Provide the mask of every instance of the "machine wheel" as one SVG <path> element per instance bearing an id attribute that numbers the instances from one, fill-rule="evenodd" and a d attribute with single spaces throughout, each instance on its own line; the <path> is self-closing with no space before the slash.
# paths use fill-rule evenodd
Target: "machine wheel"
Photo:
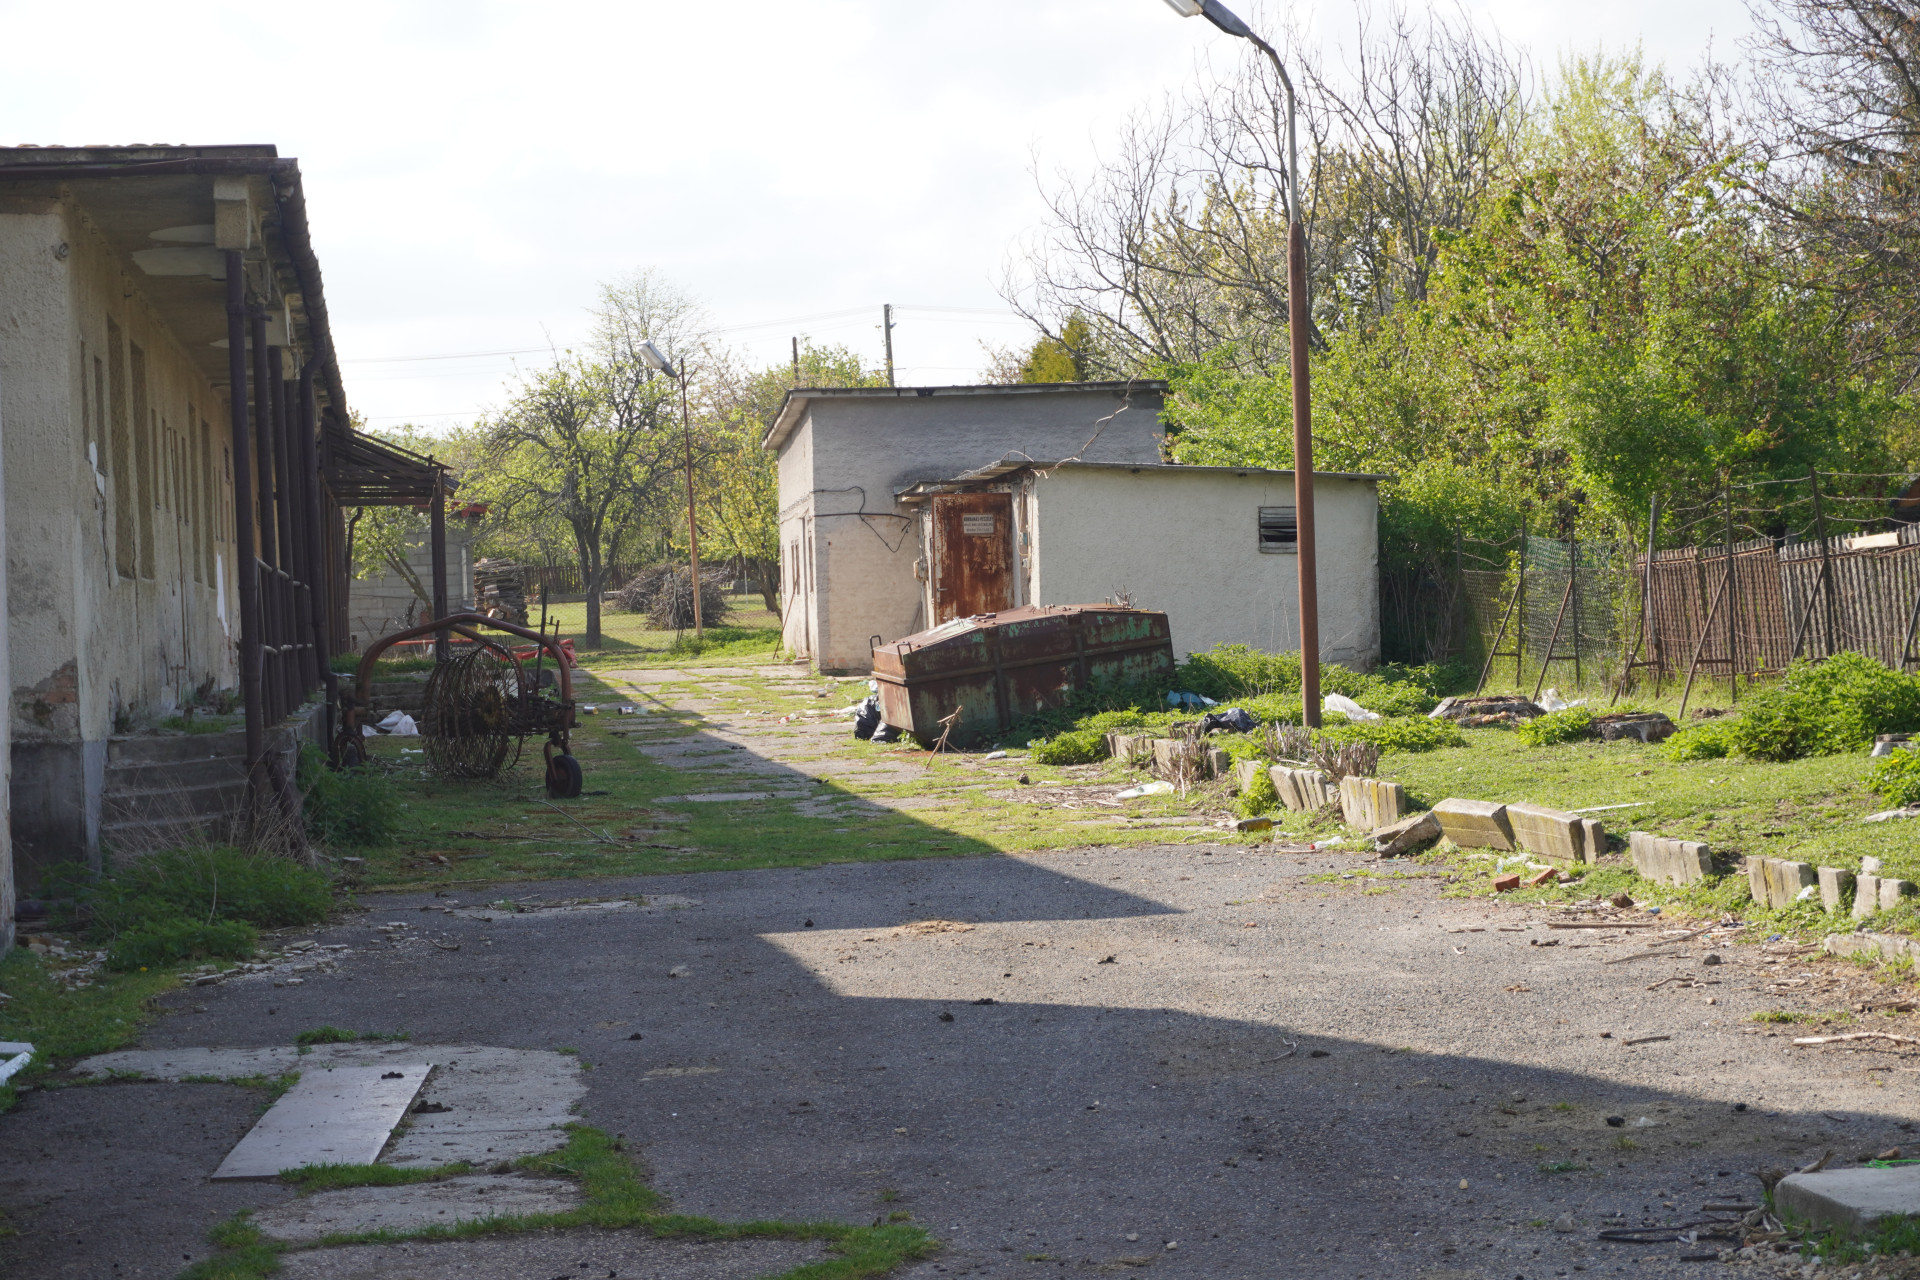
<path id="1" fill-rule="evenodd" d="M 547 765 L 546 778 L 546 788 L 549 796 L 556 799 L 573 798 L 580 796 L 583 784 L 583 773 L 579 761 L 569 753 L 561 753 L 550 758 Z"/>

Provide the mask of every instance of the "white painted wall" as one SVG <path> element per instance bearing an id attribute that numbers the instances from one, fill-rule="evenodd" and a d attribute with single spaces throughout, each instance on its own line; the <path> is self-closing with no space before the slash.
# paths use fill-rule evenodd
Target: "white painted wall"
<path id="1" fill-rule="evenodd" d="M 1259 551 L 1258 508 L 1294 505 L 1292 473 L 1177 467 L 1132 469 L 1065 466 L 1033 479 L 1027 508 L 1031 522 L 1030 591 L 1034 604 L 1089 604 L 1126 592 L 1138 608 L 1167 612 L 1177 656 L 1225 643 L 1242 643 L 1268 652 L 1298 649 L 1297 556 Z M 1367 670 L 1380 661 L 1377 494 L 1373 482 L 1320 476 L 1315 487 L 1321 659 Z"/>
<path id="2" fill-rule="evenodd" d="M 895 395 L 813 399 L 802 422 L 780 447 L 780 501 L 782 513 L 809 512 L 812 539 L 801 543 L 813 577 L 802 624 L 789 615 L 787 642 L 825 671 L 863 672 L 870 669 L 870 636 L 889 642 L 929 625 L 915 568 L 923 553 L 915 513 L 894 504 L 893 494 L 917 482 L 949 479 L 1008 457 L 1047 460 L 1078 454 L 1101 461 L 1156 463 L 1160 458 L 1159 394 L 1135 393 L 1130 402 L 1105 389 L 919 395 L 909 387 Z M 782 557 L 790 555 L 794 535 L 783 518 Z M 791 582 L 791 568 L 783 564 L 783 581 Z"/>

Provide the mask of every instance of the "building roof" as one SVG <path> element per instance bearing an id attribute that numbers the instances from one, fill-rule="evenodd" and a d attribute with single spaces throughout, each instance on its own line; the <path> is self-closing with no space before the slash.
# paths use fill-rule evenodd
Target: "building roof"
<path id="1" fill-rule="evenodd" d="M 899 490 L 894 497 L 901 502 L 914 503 L 936 495 L 967 491 L 1022 471 L 1045 472 L 1074 469 L 1120 471 L 1151 475 L 1216 475 L 1284 477 L 1291 481 L 1294 471 L 1256 467 L 1202 466 L 1173 463 L 1157 464 L 1070 460 L 1047 462 L 1025 459 L 1003 459 L 984 467 L 966 472 L 949 480 L 923 481 Z M 1393 478 L 1388 474 L 1314 471 L 1316 478 L 1377 482 Z"/>
<path id="2" fill-rule="evenodd" d="M 795 388 L 787 393 L 780 411 L 763 441 L 763 449 L 777 450 L 792 433 L 812 402 L 818 400 L 852 400 L 921 399 L 939 397 L 1000 397 L 1098 392 L 1124 395 L 1132 393 L 1163 395 L 1169 385 L 1164 380 L 1139 379 L 1108 381 L 967 385 L 923 387 Z"/>

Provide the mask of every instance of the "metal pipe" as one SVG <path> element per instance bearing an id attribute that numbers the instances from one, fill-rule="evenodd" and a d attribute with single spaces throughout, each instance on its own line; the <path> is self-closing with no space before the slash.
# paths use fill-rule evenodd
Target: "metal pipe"
<path id="1" fill-rule="evenodd" d="M 330 664 L 330 647 L 325 620 L 331 582 L 326 570 L 325 542 L 321 521 L 320 484 L 317 461 L 317 404 L 314 360 L 304 362 L 299 379 L 299 404 L 296 457 L 299 477 L 298 505 L 305 523 L 305 552 L 303 572 L 308 581 L 308 628 L 312 637 L 314 684 L 327 689 L 330 715 L 334 685 Z"/>
<path id="2" fill-rule="evenodd" d="M 432 609 L 436 618 L 444 618 L 449 614 L 446 554 L 445 506 L 444 472 L 436 469 L 434 475 L 434 490 L 430 510 L 430 546 Z M 450 642 L 448 633 L 445 629 L 435 632 L 435 655 L 437 661 L 445 662 L 450 657 Z"/>
<path id="3" fill-rule="evenodd" d="M 239 661 L 249 788 L 259 794 L 258 773 L 265 752 L 258 608 L 250 427 L 247 396 L 247 332 L 243 264 L 241 251 L 225 251 L 226 267 L 229 362 L 230 441 L 235 513 L 235 580 L 239 598 Z"/>
<path id="4" fill-rule="evenodd" d="M 299 625 L 299 608 L 300 544 L 295 526 L 289 451 L 290 417 L 283 348 L 270 345 L 267 354 L 270 400 L 273 411 L 270 434 L 274 446 L 271 461 L 271 487 L 274 497 L 275 530 L 279 553 L 280 585 L 273 639 L 286 655 L 277 665 L 283 714 L 290 712 L 304 701 L 305 683 L 297 651 L 286 652 L 289 644 L 304 634 Z"/>

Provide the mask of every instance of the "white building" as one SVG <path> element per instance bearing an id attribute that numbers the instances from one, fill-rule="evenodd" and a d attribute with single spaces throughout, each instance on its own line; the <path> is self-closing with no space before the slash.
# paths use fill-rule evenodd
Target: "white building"
<path id="1" fill-rule="evenodd" d="M 1292 472 L 1172 465 L 1161 459 L 1163 382 L 793 391 L 765 441 L 778 454 L 786 646 L 827 672 L 868 671 L 870 649 L 948 620 L 1028 604 L 1083 604 L 1124 598 L 1137 607 L 1167 612 L 1178 655 L 1232 642 L 1281 651 L 1299 645 Z M 1377 476 L 1319 474 L 1315 489 L 1322 659 L 1367 669 L 1379 662 Z"/>

